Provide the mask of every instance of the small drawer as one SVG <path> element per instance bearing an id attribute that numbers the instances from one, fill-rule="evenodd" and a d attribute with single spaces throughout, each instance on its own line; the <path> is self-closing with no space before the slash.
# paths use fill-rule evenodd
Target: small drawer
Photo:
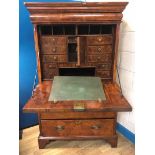
<path id="1" fill-rule="evenodd" d="M 112 68 L 112 64 L 111 63 L 99 64 L 97 62 L 96 67 L 98 69 L 107 70 L 111 70 Z"/>
<path id="2" fill-rule="evenodd" d="M 112 54 L 108 53 L 106 53 L 102 55 L 88 55 L 87 57 L 87 61 L 90 62 L 111 62 L 112 60 Z"/>
<path id="3" fill-rule="evenodd" d="M 88 46 L 87 51 L 88 54 L 99 54 L 108 53 L 112 53 L 112 45 L 105 45 L 101 46 Z"/>
<path id="4" fill-rule="evenodd" d="M 49 70 L 44 70 L 42 75 L 43 77 L 43 79 L 53 79 L 55 75 L 56 77 L 57 73 L 57 70 L 55 69 L 51 69 Z"/>
<path id="5" fill-rule="evenodd" d="M 42 136 L 62 137 L 66 136 L 70 137 L 75 136 L 111 136 L 115 134 L 114 131 L 115 120 L 113 119 L 94 119 L 92 120 L 41 120 L 41 127 L 42 125 L 41 132 Z"/>
<path id="6" fill-rule="evenodd" d="M 111 76 L 111 71 L 100 70 L 96 70 L 96 76 L 103 78 L 110 78 Z"/>
<path id="7" fill-rule="evenodd" d="M 58 62 L 67 62 L 67 60 L 66 55 L 42 55 L 42 61 L 45 63 Z"/>
<path id="8" fill-rule="evenodd" d="M 68 68 L 72 67 L 76 67 L 76 62 L 74 63 L 65 63 L 61 62 L 59 63 L 58 64 L 58 65 L 59 68 L 70 67 Z"/>
<path id="9" fill-rule="evenodd" d="M 57 64 L 55 63 L 43 63 L 42 70 L 43 68 L 43 72 L 44 71 L 52 70 L 57 68 Z"/>
<path id="10" fill-rule="evenodd" d="M 48 44 L 43 44 L 41 49 L 41 53 L 44 54 L 66 54 L 66 49 L 67 51 L 66 46 L 56 46 Z"/>
<path id="11" fill-rule="evenodd" d="M 67 40 L 67 38 L 65 37 L 58 37 L 46 36 L 42 36 L 41 39 L 41 44 L 42 46 L 46 46 L 50 47 L 52 45 L 58 45 L 62 46 L 62 45 L 66 46 Z"/>
<path id="12" fill-rule="evenodd" d="M 99 45 L 108 44 L 112 44 L 112 35 L 105 35 L 101 36 L 88 36 L 87 39 L 87 45 Z"/>

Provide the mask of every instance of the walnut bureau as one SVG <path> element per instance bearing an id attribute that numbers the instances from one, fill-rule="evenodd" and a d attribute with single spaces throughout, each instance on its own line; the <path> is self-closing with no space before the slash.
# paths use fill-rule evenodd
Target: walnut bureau
<path id="1" fill-rule="evenodd" d="M 38 78 L 39 82 L 35 90 L 33 95 L 26 104 L 23 109 L 24 112 L 33 112 L 38 114 L 40 134 L 38 138 L 39 149 L 45 148 L 43 147 L 52 140 L 91 139 L 103 139 L 110 143 L 112 147 L 117 147 L 117 139 L 116 128 L 117 112 L 126 111 L 131 111 L 132 109 L 130 105 L 122 95 L 119 87 L 116 83 L 116 71 L 120 24 L 123 16 L 122 13 L 128 3 L 126 2 L 66 2 L 61 3 L 45 2 L 26 2 L 25 5 L 30 13 L 30 18 L 34 26 L 34 36 L 36 56 L 37 60 Z M 54 76 L 92 76 L 101 78 L 103 83 L 103 87 L 106 97 L 105 103 L 98 101 L 78 101 L 78 106 L 76 101 L 63 101 L 54 103 L 54 102 L 48 100 L 52 86 Z"/>

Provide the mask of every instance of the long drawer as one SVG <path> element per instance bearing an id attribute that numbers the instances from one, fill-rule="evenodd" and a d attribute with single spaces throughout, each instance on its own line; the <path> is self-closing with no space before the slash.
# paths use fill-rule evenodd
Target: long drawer
<path id="1" fill-rule="evenodd" d="M 109 64 L 112 60 L 112 54 L 110 53 L 106 53 L 102 55 L 88 55 L 87 57 L 87 61 L 90 62 L 99 62 L 97 63 L 102 62 L 109 62 Z"/>
<path id="2" fill-rule="evenodd" d="M 114 132 L 115 119 L 94 119 L 90 120 L 41 120 L 41 132 L 42 136 L 51 136 L 56 137 L 73 136 L 109 136 L 114 135 L 115 130 Z"/>
<path id="3" fill-rule="evenodd" d="M 87 49 L 87 53 L 90 54 L 99 54 L 108 53 L 112 53 L 112 45 L 103 45 L 101 46 L 88 46 Z"/>
<path id="4" fill-rule="evenodd" d="M 101 36 L 88 36 L 87 39 L 87 45 L 101 45 L 108 44 L 112 44 L 112 35 L 105 35 Z"/>
<path id="5" fill-rule="evenodd" d="M 42 57 L 42 62 L 46 63 L 59 62 L 67 62 L 67 56 L 65 55 L 44 55 L 40 56 Z"/>

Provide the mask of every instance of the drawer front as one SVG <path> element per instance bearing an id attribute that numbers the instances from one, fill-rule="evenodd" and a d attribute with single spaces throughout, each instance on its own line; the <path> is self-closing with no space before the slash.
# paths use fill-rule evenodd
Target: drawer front
<path id="1" fill-rule="evenodd" d="M 88 63 L 87 64 L 87 65 L 92 67 L 96 67 L 96 69 L 109 70 L 113 69 L 112 68 L 112 63 L 100 63 L 90 62 Z"/>
<path id="2" fill-rule="evenodd" d="M 112 45 L 106 45 L 102 46 L 88 46 L 87 51 L 88 54 L 97 54 L 108 53 L 112 53 Z"/>
<path id="3" fill-rule="evenodd" d="M 70 136 L 109 136 L 114 135 L 114 130 L 115 120 L 113 119 L 95 119 L 91 120 L 41 120 L 41 124 L 42 126 L 41 130 L 42 136 L 55 136 L 59 137 Z"/>
<path id="4" fill-rule="evenodd" d="M 87 57 L 87 61 L 90 62 L 109 62 L 109 64 L 112 60 L 112 54 L 108 53 L 107 53 L 103 55 L 88 55 Z"/>
<path id="5" fill-rule="evenodd" d="M 44 63 L 57 62 L 67 62 L 67 60 L 66 55 L 42 55 L 42 60 Z"/>
<path id="6" fill-rule="evenodd" d="M 66 46 L 67 40 L 67 38 L 65 37 L 58 37 L 46 36 L 42 36 L 41 39 L 41 45 L 44 46 L 48 46 L 48 47 L 52 45 L 58 45 L 62 46 L 62 45 Z"/>
<path id="7" fill-rule="evenodd" d="M 96 64 L 96 67 L 97 69 L 110 70 L 112 69 L 112 64 L 110 63 L 107 63 L 103 64 Z"/>
<path id="8" fill-rule="evenodd" d="M 57 64 L 55 63 L 43 63 L 43 71 L 45 71 L 52 70 L 57 68 Z"/>
<path id="9" fill-rule="evenodd" d="M 96 76 L 98 76 L 102 78 L 110 78 L 111 76 L 111 71 L 97 70 L 96 71 Z"/>
<path id="10" fill-rule="evenodd" d="M 107 35 L 103 36 L 88 36 L 87 39 L 87 45 L 99 45 L 108 44 L 112 44 L 112 35 Z"/>
<path id="11" fill-rule="evenodd" d="M 44 80 L 45 79 L 53 79 L 54 77 L 54 76 L 58 75 L 57 72 L 57 70 L 55 69 L 52 69 L 48 70 L 44 70 L 42 74 Z"/>
<path id="12" fill-rule="evenodd" d="M 116 117 L 116 113 L 114 112 L 64 112 L 60 113 L 54 112 L 56 113 L 51 112 L 53 113 L 49 113 L 45 112 L 47 113 L 41 113 L 40 118 L 41 119 L 82 119 L 95 118 L 93 119 L 98 118 L 114 118 Z"/>
<path id="13" fill-rule="evenodd" d="M 66 47 L 64 46 L 58 45 L 60 46 L 56 46 L 48 44 L 43 44 L 41 50 L 42 54 L 66 54 Z"/>

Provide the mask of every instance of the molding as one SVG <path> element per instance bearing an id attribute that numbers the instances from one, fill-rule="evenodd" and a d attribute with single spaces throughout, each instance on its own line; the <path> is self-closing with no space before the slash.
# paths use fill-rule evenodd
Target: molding
<path id="1" fill-rule="evenodd" d="M 26 2 L 24 3 L 30 14 L 30 18 L 33 24 L 43 24 L 60 23 L 64 24 L 65 23 L 89 23 L 87 22 L 94 23 L 99 22 L 99 23 L 104 21 L 106 23 L 120 23 L 122 19 L 123 15 L 122 13 L 126 6 L 127 6 L 128 2 L 73 2 L 46 2 Z"/>
<path id="2" fill-rule="evenodd" d="M 121 124 L 117 123 L 116 128 L 119 133 L 120 133 L 130 141 L 134 144 L 135 144 L 135 134 L 133 133 L 123 126 Z"/>

